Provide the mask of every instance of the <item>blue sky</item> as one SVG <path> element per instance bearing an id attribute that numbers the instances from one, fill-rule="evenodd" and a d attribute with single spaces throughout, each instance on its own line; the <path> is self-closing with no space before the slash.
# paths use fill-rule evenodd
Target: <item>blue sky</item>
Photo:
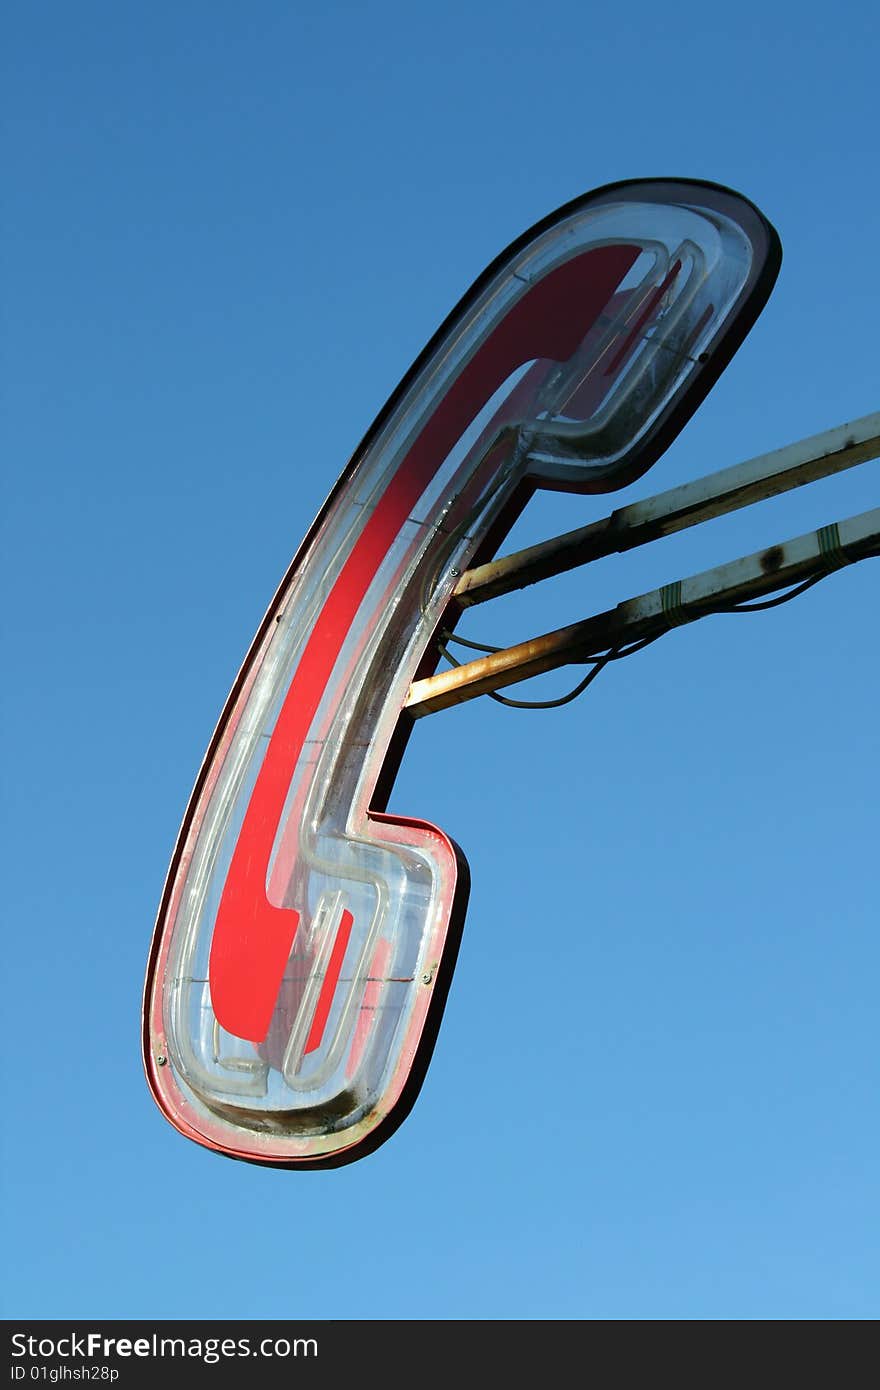
<path id="1" fill-rule="evenodd" d="M 213 725 L 263 612 L 305 531 L 371 420 L 431 333 L 486 263 L 526 227 L 574 195 L 616 179 L 670 175 L 714 179 L 747 194 L 779 229 L 785 255 L 776 291 L 734 362 L 668 453 L 620 499 L 640 497 L 877 410 L 877 10 L 865 4 L 626 5 L 542 4 L 97 4 L 12 5 L 4 45 L 4 652 L 7 1064 L 3 1070 L 6 1318 L 866 1319 L 880 1312 L 876 986 L 877 573 L 871 560 L 833 576 L 790 605 L 760 616 L 706 619 L 605 672 L 578 703 L 528 714 L 481 700 L 420 722 L 389 808 L 436 822 L 466 849 L 473 881 L 464 940 L 434 1059 L 412 1115 L 375 1155 L 330 1173 L 266 1171 L 216 1157 L 181 1138 L 158 1113 L 142 1077 L 139 1008 L 151 930 L 176 832 Z M 493 644 L 531 636 L 673 579 L 877 505 L 877 464 L 482 608 L 459 629 Z M 604 514 L 607 499 L 536 497 L 506 547 L 541 539 Z M 538 698 L 568 689 L 566 672 L 543 678 Z"/>

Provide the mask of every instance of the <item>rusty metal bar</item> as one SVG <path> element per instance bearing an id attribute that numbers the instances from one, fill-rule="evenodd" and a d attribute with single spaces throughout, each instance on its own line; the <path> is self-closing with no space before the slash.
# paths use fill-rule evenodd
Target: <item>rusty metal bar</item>
<path id="1" fill-rule="evenodd" d="M 733 604 L 759 598 L 812 577 L 880 553 L 880 508 L 860 514 L 623 602 L 614 609 L 413 683 L 404 707 L 414 719 L 565 665 L 581 663 L 597 654 L 663 633 L 672 627 L 689 623 Z"/>
<path id="2" fill-rule="evenodd" d="M 647 542 L 836 473 L 880 455 L 880 411 L 625 507 L 589 525 L 464 572 L 453 594 L 463 607 L 477 604 L 612 553 L 629 550 Z"/>

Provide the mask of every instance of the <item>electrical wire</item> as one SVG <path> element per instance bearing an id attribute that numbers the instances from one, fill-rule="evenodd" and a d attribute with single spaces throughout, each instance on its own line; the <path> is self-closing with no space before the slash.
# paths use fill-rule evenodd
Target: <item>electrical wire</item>
<path id="1" fill-rule="evenodd" d="M 719 607 L 710 611 L 721 613 L 746 613 L 760 611 L 776 607 L 798 596 L 819 582 L 827 577 L 827 573 L 820 573 L 809 578 L 785 593 L 770 600 L 738 603 Z"/>
<path id="2" fill-rule="evenodd" d="M 610 652 L 593 664 L 590 670 L 574 689 L 564 696 L 556 699 L 545 701 L 519 701 L 501 695 L 494 691 L 484 692 L 492 699 L 508 707 L 530 709 L 544 709 L 560 707 L 574 700 L 588 687 L 614 654 Z M 442 655 L 455 667 L 462 665 L 441 642 L 439 646 Z M 468 642 L 462 644 L 481 650 L 478 644 Z M 493 648 L 487 650 L 498 651 L 502 648 Z"/>
<path id="3" fill-rule="evenodd" d="M 615 646 L 602 655 L 583 658 L 592 667 L 584 678 L 566 695 L 546 701 L 533 701 L 515 700 L 492 691 L 484 692 L 492 699 L 508 707 L 526 709 L 545 709 L 561 707 L 571 702 L 584 692 L 609 662 L 631 655 L 657 640 L 663 633 L 639 640 L 625 647 Z M 498 652 L 505 649 L 475 642 L 444 632 L 438 644 L 441 653 L 455 668 L 463 665 L 449 651 L 445 643 L 452 641 L 477 651 L 483 651 L 489 654 Z"/>
<path id="4" fill-rule="evenodd" d="M 543 701 L 522 701 L 503 696 L 493 691 L 484 692 L 493 700 L 509 707 L 524 709 L 549 709 L 566 705 L 582 694 L 609 663 L 634 654 L 664 636 L 669 629 L 624 646 L 618 645 L 601 655 L 582 658 L 592 667 L 587 674 L 568 694 L 555 699 Z M 835 570 L 829 570 L 813 576 L 773 599 L 750 603 L 746 602 L 717 606 L 703 611 L 693 619 L 717 614 L 750 613 L 775 608 L 801 595 Z M 441 633 L 438 643 L 440 653 L 454 668 L 463 665 L 448 650 L 448 642 L 489 654 L 499 653 L 505 648 L 476 642 L 448 632 Z"/>

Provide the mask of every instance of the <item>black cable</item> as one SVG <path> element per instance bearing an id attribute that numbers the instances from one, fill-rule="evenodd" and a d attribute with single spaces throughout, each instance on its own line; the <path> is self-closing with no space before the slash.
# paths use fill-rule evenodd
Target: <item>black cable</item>
<path id="1" fill-rule="evenodd" d="M 572 691 L 563 697 L 546 701 L 518 701 L 489 690 L 484 693 L 497 702 L 512 708 L 533 709 L 546 709 L 559 707 L 571 702 L 584 692 L 610 661 L 618 660 L 636 653 L 666 634 L 666 630 L 639 640 L 626 647 L 617 646 L 600 656 L 589 656 L 582 659 L 591 665 L 591 669 Z M 697 616 L 702 617 L 718 614 L 747 613 L 775 608 L 802 594 L 834 571 L 825 571 L 809 578 L 783 594 L 769 600 L 722 605 L 706 610 Z M 444 631 L 438 641 L 439 652 L 455 667 L 463 665 L 448 650 L 447 643 L 451 642 L 487 654 L 497 654 L 505 648 L 475 642 Z"/>
<path id="2" fill-rule="evenodd" d="M 625 647 L 614 648 L 609 654 L 609 660 L 615 660 L 622 659 L 638 652 L 659 639 L 659 637 L 665 635 L 665 631 L 638 640 Z"/>
<path id="3" fill-rule="evenodd" d="M 746 602 L 724 606 L 720 605 L 709 612 L 714 613 L 746 613 L 764 610 L 776 607 L 798 596 L 819 582 L 849 563 L 845 557 L 840 564 L 836 563 L 831 567 L 807 579 L 785 593 L 773 599 L 751 603 Z M 858 558 L 877 558 L 880 552 L 873 548 Z"/>
<path id="4" fill-rule="evenodd" d="M 503 648 L 475 642 L 453 634 L 447 631 L 441 634 L 441 641 L 446 642 L 454 642 L 459 645 L 475 650 L 490 654 L 503 650 Z"/>
<path id="5" fill-rule="evenodd" d="M 592 662 L 592 668 L 578 685 L 566 695 L 553 700 L 543 701 L 517 701 L 493 691 L 483 692 L 497 702 L 514 708 L 535 709 L 555 708 L 569 703 L 580 695 L 614 656 L 618 649 L 614 649 L 598 659 L 586 658 Z M 462 665 L 440 641 L 438 649 L 454 668 Z M 455 639 L 464 645 L 480 650 L 496 652 L 504 649 L 483 647 L 477 644 L 460 639 Z"/>
<path id="6" fill-rule="evenodd" d="M 448 651 L 444 650 L 444 646 L 450 642 L 489 654 L 498 653 L 506 648 L 475 642 L 461 637 L 448 631 L 440 634 L 441 651 L 453 665 L 459 665 Z M 632 654 L 656 640 L 658 636 L 664 634 L 657 634 L 637 641 L 624 648 L 620 647 L 613 648 L 609 653 L 585 657 L 584 661 L 595 662 L 607 659 L 616 660 Z"/>
<path id="7" fill-rule="evenodd" d="M 827 577 L 827 573 L 820 573 L 804 581 L 785 593 L 773 599 L 751 603 L 746 602 L 727 605 L 720 605 L 708 613 L 746 613 L 764 610 L 776 607 L 798 596 L 803 593 L 814 585 Z"/>
<path id="8" fill-rule="evenodd" d="M 508 707 L 526 709 L 545 709 L 561 707 L 571 702 L 583 693 L 609 662 L 620 659 L 641 650 L 664 634 L 656 634 L 631 644 L 627 648 L 615 647 L 600 656 L 590 656 L 583 659 L 591 665 L 591 670 L 572 690 L 562 697 L 544 701 L 522 701 L 503 696 L 493 691 L 483 692 L 492 699 Z M 504 649 L 474 642 L 445 633 L 438 645 L 441 653 L 455 668 L 463 665 L 448 650 L 444 642 L 451 640 L 473 649 L 493 653 Z"/>
<path id="9" fill-rule="evenodd" d="M 605 656 L 597 661 L 576 687 L 563 697 L 546 701 L 520 701 L 499 695 L 497 692 L 485 692 L 495 701 L 512 708 L 533 709 L 544 709 L 555 708 L 568 704 L 582 694 L 613 657 L 614 653 L 610 652 Z"/>

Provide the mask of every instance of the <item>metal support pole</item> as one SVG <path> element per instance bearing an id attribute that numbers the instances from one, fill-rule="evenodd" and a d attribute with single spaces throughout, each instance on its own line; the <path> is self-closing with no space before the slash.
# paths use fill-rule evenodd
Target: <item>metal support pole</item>
<path id="1" fill-rule="evenodd" d="M 471 606 L 613 553 L 625 551 L 655 539 L 822 478 L 880 456 L 880 411 L 622 508 L 595 523 L 464 572 L 453 594 L 462 606 Z"/>
<path id="2" fill-rule="evenodd" d="M 870 556 L 880 555 L 880 509 L 875 509 L 631 599 L 604 613 L 413 683 L 404 707 L 414 719 L 564 665 L 588 661 L 598 654 L 651 637 L 749 599 L 758 598 Z"/>

